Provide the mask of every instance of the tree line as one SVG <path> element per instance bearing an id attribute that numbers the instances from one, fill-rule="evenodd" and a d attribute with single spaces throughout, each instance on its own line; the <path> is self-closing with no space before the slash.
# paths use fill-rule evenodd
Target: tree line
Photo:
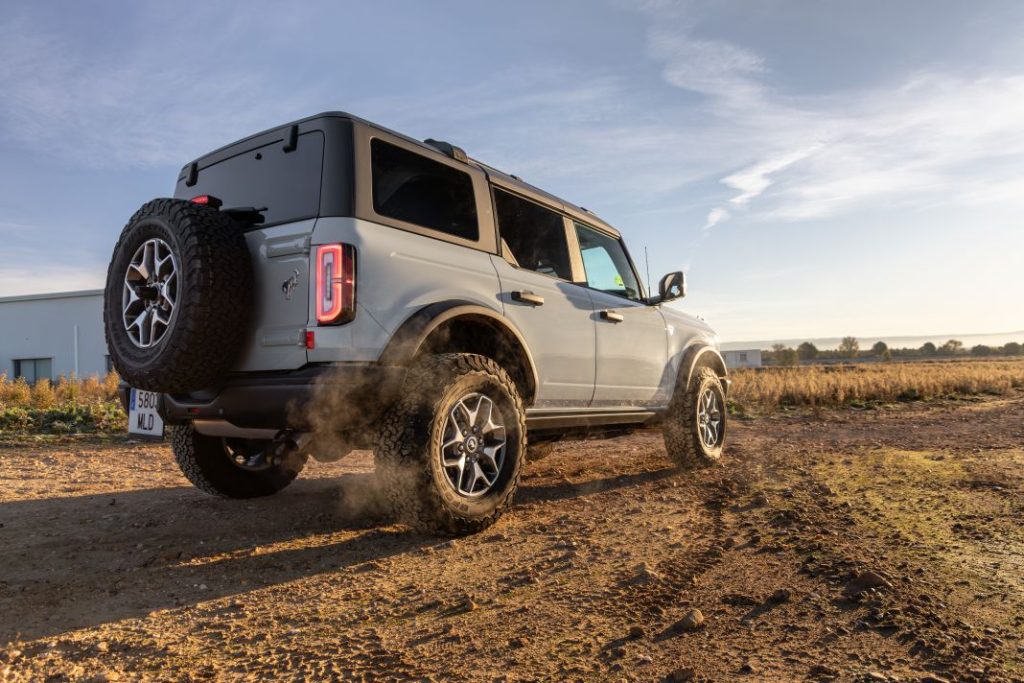
<path id="1" fill-rule="evenodd" d="M 882 341 L 878 341 L 868 349 L 861 350 L 859 340 L 852 336 L 843 337 L 837 349 L 819 349 L 811 342 L 805 341 L 794 349 L 783 344 L 773 344 L 772 349 L 762 351 L 762 360 L 777 365 L 795 366 L 801 362 L 820 360 L 832 361 L 864 359 L 891 360 L 895 358 L 912 358 L 961 357 L 965 356 L 984 357 L 998 355 L 1015 356 L 1024 355 L 1024 345 L 1016 342 L 1010 342 L 1000 346 L 976 345 L 968 349 L 960 340 L 950 339 L 940 346 L 928 341 L 918 348 L 892 348 Z"/>

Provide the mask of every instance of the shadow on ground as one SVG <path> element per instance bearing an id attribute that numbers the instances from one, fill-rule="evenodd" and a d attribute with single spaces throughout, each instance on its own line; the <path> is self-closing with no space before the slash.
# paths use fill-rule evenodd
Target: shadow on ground
<path id="1" fill-rule="evenodd" d="M 245 501 L 215 499 L 187 487 L 145 489 L 104 494 L 0 503 L 0 546 L 5 550 L 0 572 L 0 642 L 35 639 L 128 618 L 143 617 L 153 611 L 224 598 L 323 573 L 335 572 L 376 560 L 420 550 L 446 540 L 414 533 L 398 525 L 382 504 L 373 474 L 361 473 L 330 479 L 300 480 L 275 497 Z M 674 469 L 663 469 L 574 483 L 523 485 L 517 499 L 524 504 L 573 498 L 659 480 L 673 475 Z"/>

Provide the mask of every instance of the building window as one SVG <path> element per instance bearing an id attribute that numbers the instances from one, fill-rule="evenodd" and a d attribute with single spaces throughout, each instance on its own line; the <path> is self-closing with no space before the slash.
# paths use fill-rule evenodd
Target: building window
<path id="1" fill-rule="evenodd" d="M 743 352 L 739 353 L 739 362 L 742 363 L 747 363 L 748 361 L 747 353 L 746 352 Z"/>
<path id="2" fill-rule="evenodd" d="M 22 377 L 31 385 L 41 379 L 52 380 L 52 358 L 38 358 L 36 359 L 14 359 L 14 372 L 15 378 Z"/>

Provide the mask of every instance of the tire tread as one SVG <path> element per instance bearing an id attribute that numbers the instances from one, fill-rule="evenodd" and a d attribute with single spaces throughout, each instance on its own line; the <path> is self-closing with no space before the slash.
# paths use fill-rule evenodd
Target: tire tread
<path id="1" fill-rule="evenodd" d="M 401 399 L 386 412 L 379 427 L 375 459 L 384 495 L 397 517 L 418 531 L 449 535 L 464 535 L 478 532 L 492 525 L 510 504 L 517 490 L 526 451 L 526 424 L 522 401 L 515 384 L 506 371 L 490 358 L 474 354 L 452 353 L 426 357 L 410 369 L 404 385 Z M 519 449 L 510 483 L 491 513 L 482 517 L 468 517 L 458 514 L 445 504 L 433 485 L 427 460 L 431 452 L 428 440 L 429 425 L 439 409 L 447 388 L 459 378 L 473 374 L 488 375 L 502 385 L 518 408 L 514 419 L 518 420 Z"/>
<path id="2" fill-rule="evenodd" d="M 663 437 L 666 450 L 673 463 L 682 469 L 692 469 L 716 465 L 721 459 L 708 453 L 701 442 L 695 427 L 696 413 L 699 390 L 706 380 L 720 383 L 718 375 L 710 367 L 699 367 L 694 373 L 688 385 L 678 386 L 670 404 L 663 428 Z"/>
<path id="3" fill-rule="evenodd" d="M 180 199 L 154 199 L 142 206 L 127 223 L 115 247 L 108 272 L 104 298 L 104 327 L 114 366 L 122 379 L 137 388 L 166 393 L 183 393 L 214 386 L 233 365 L 249 331 L 252 290 L 252 268 L 246 242 L 239 225 L 225 213 Z M 178 241 L 179 287 L 174 327 L 167 333 L 166 343 L 155 349 L 140 349 L 131 342 L 122 324 L 120 307 L 123 274 L 117 266 L 126 250 L 135 248 L 133 237 L 153 218 L 165 222 Z"/>

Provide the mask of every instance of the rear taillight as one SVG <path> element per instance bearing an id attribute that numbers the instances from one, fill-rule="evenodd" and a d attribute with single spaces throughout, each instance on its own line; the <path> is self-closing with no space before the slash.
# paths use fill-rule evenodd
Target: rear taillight
<path id="1" fill-rule="evenodd" d="M 218 209 L 224 204 L 221 199 L 211 195 L 198 195 L 190 200 L 191 203 L 207 206 L 211 208 Z"/>
<path id="2" fill-rule="evenodd" d="M 316 247 L 315 254 L 316 280 L 316 320 L 319 325 L 335 325 L 347 323 L 355 317 L 355 247 L 345 244 L 329 244 Z"/>

